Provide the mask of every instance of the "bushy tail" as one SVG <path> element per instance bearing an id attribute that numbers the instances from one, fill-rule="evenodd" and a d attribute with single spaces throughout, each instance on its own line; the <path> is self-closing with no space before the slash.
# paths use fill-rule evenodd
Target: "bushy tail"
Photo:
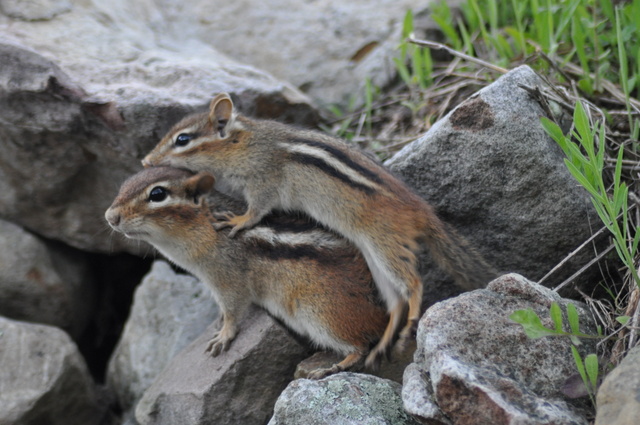
<path id="1" fill-rule="evenodd" d="M 470 290 L 484 287 L 497 276 L 497 272 L 467 240 L 459 234 L 454 228 L 432 215 L 428 221 L 423 240 L 429 250 L 432 257 L 441 268 L 453 277 L 458 285 L 465 290 Z"/>

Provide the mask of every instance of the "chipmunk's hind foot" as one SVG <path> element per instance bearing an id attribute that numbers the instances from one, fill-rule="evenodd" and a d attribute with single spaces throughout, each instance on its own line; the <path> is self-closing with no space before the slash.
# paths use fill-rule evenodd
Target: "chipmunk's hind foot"
<path id="1" fill-rule="evenodd" d="M 389 313 L 389 321 L 382 337 L 375 347 L 371 350 L 366 359 L 365 364 L 366 367 L 372 370 L 377 370 L 383 357 L 385 357 L 390 360 L 392 350 L 396 341 L 398 338 L 399 330 L 404 321 L 403 319 L 406 314 L 406 303 L 398 302 L 395 308 Z"/>
<path id="2" fill-rule="evenodd" d="M 328 368 L 322 368 L 311 371 L 308 375 L 308 379 L 317 380 L 322 379 L 328 376 L 347 370 L 354 368 L 363 359 L 363 355 L 356 352 L 348 355 L 340 362 Z"/>

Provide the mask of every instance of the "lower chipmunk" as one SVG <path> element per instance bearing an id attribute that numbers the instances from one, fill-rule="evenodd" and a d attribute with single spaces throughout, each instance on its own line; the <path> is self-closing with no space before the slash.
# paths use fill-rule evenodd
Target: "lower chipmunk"
<path id="1" fill-rule="evenodd" d="M 330 349 L 345 356 L 343 360 L 329 368 L 313 371 L 308 377 L 316 379 L 351 368 L 359 364 L 381 338 L 387 326 L 388 316 L 384 305 L 377 292 L 372 276 L 362 255 L 353 244 L 308 220 L 283 216 L 266 219 L 259 225 L 233 238 L 228 237 L 229 230 L 216 230 L 213 225 L 216 221 L 205 198 L 214 185 L 214 177 L 207 173 L 194 174 L 188 171 L 169 167 L 147 168 L 128 179 L 104 216 L 112 228 L 130 238 L 148 242 L 167 258 L 194 275 L 209 286 L 222 311 L 222 327 L 208 343 L 206 351 L 216 356 L 228 348 L 238 332 L 238 324 L 251 304 L 259 305 L 295 332 L 308 338 L 319 347 Z M 387 347 L 376 347 L 389 352 L 392 344 Z"/>

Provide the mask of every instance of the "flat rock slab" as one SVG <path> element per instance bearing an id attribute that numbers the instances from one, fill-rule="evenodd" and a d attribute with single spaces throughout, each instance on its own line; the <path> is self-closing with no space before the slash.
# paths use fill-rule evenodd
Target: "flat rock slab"
<path id="1" fill-rule="evenodd" d="M 296 341 L 289 332 L 262 310 L 253 309 L 240 325 L 240 331 L 229 350 L 214 358 L 205 352 L 205 348 L 217 329 L 217 324 L 212 325 L 197 339 L 174 358 L 144 394 L 137 406 L 135 416 L 141 425 L 170 425 L 182 423 L 201 425 L 216 423 L 225 424 L 264 424 L 271 416 L 277 397 L 291 380 L 296 366 L 308 353 L 307 348 Z"/>
<path id="2" fill-rule="evenodd" d="M 380 87 L 386 86 L 396 74 L 392 58 L 399 56 L 397 47 L 401 39 L 402 23 L 407 10 L 411 8 L 416 16 L 428 9 L 428 2 L 416 0 L 351 0 L 347 2 L 339 0 L 326 0 L 303 2 L 292 0 L 280 0 L 269 2 L 242 0 L 231 2 L 220 0 L 192 0 L 189 7 L 170 9 L 173 34 L 187 34 L 214 46 L 236 60 L 253 65 L 291 83 L 322 103 L 340 103 L 344 105 L 356 94 L 362 93 L 367 78 Z"/>

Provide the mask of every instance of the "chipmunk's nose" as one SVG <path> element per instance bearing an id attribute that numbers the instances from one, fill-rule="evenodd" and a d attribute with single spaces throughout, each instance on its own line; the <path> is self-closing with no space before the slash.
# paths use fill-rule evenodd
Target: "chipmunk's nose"
<path id="1" fill-rule="evenodd" d="M 118 226 L 121 220 L 121 215 L 115 210 L 111 208 L 109 208 L 105 213 L 105 218 L 108 223 L 114 228 Z"/>
<path id="2" fill-rule="evenodd" d="M 141 162 L 143 166 L 144 167 L 146 168 L 153 167 L 153 163 L 150 161 L 149 157 L 145 157 Z"/>

